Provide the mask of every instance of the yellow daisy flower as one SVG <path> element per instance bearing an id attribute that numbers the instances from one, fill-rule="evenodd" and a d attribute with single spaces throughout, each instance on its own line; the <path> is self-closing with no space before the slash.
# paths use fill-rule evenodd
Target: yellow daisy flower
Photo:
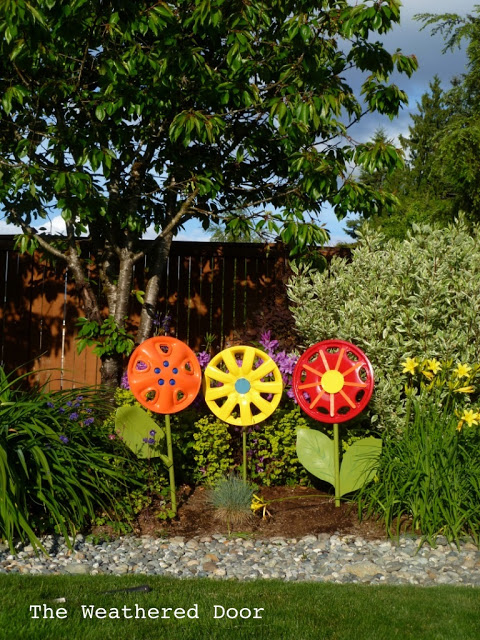
<path id="1" fill-rule="evenodd" d="M 442 368 L 441 364 L 438 360 L 434 359 L 429 359 L 431 360 L 427 360 L 427 370 L 430 370 L 434 375 L 438 373 Z"/>
<path id="2" fill-rule="evenodd" d="M 409 373 L 413 375 L 415 373 L 415 369 L 419 366 L 419 362 L 417 358 L 413 358 L 407 357 L 407 359 L 400 364 L 404 367 L 403 372 L 404 373 Z"/>
<path id="3" fill-rule="evenodd" d="M 458 378 L 467 377 L 469 377 L 469 374 L 471 370 L 471 366 L 467 364 L 458 364 L 458 365 L 454 372 Z"/>
<path id="4" fill-rule="evenodd" d="M 455 392 L 460 393 L 473 393 L 475 389 L 474 388 L 474 387 L 470 385 L 471 386 L 466 386 L 455 389 Z"/>
<path id="5" fill-rule="evenodd" d="M 461 417 L 461 422 L 465 422 L 470 428 L 474 425 L 478 425 L 478 422 L 479 414 L 471 409 L 465 409 L 462 416 Z"/>

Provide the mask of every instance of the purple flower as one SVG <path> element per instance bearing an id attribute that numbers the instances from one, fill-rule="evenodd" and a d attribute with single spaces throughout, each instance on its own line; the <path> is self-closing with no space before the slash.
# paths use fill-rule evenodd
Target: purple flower
<path id="1" fill-rule="evenodd" d="M 120 386 L 122 389 L 129 390 L 130 388 L 128 379 L 128 375 L 127 371 L 125 371 L 121 379 Z"/>
<path id="2" fill-rule="evenodd" d="M 287 354 L 284 350 L 275 355 L 275 360 L 279 369 L 282 374 L 292 375 L 297 361 L 298 357 L 292 354 Z"/>
<path id="3" fill-rule="evenodd" d="M 72 403 L 71 401 L 67 401 L 66 404 L 67 407 L 72 407 Z"/>
<path id="4" fill-rule="evenodd" d="M 70 414 L 69 417 L 70 420 L 77 420 L 79 416 L 80 415 L 76 412 L 74 412 Z"/>
<path id="5" fill-rule="evenodd" d="M 46 405 L 49 408 L 54 408 L 54 403 L 50 402 L 47 402 Z"/>
<path id="6" fill-rule="evenodd" d="M 94 418 L 88 418 L 84 420 L 84 425 L 87 426 L 93 423 L 94 422 Z"/>
<path id="7" fill-rule="evenodd" d="M 201 368 L 203 369 L 207 366 L 211 359 L 211 357 L 209 353 L 205 351 L 203 351 L 197 354 L 197 358 Z"/>
<path id="8" fill-rule="evenodd" d="M 76 402 L 80 402 L 85 398 L 81 395 L 78 395 L 80 396 L 77 396 L 76 401 Z"/>
<path id="9" fill-rule="evenodd" d="M 58 409 L 59 413 L 63 414 L 65 412 L 65 408 L 62 407 Z"/>
<path id="10" fill-rule="evenodd" d="M 69 441 L 68 437 L 62 434 L 58 436 L 60 440 L 63 444 L 67 444 Z"/>
<path id="11" fill-rule="evenodd" d="M 278 340 L 271 340 L 271 331 L 269 330 L 261 334 L 260 341 L 260 345 L 264 347 L 264 348 L 271 357 L 274 351 L 278 347 L 279 343 Z"/>
<path id="12" fill-rule="evenodd" d="M 163 318 L 161 325 L 166 334 L 169 334 L 172 318 L 171 316 L 168 312 Z"/>
<path id="13" fill-rule="evenodd" d="M 143 442 L 145 442 L 147 444 L 151 445 L 155 444 L 155 442 L 154 438 L 143 438 Z"/>
<path id="14" fill-rule="evenodd" d="M 149 433 L 151 437 L 152 436 L 155 436 L 156 432 L 156 431 L 152 429 Z"/>

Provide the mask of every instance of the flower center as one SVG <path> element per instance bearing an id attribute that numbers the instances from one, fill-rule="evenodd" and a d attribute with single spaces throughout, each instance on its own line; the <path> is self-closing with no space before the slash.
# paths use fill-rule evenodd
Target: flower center
<path id="1" fill-rule="evenodd" d="M 335 370 L 329 370 L 322 375 L 321 381 L 321 385 L 325 392 L 332 394 L 338 393 L 342 389 L 344 385 L 344 377 L 339 371 Z"/>
<path id="2" fill-rule="evenodd" d="M 239 378 L 235 383 L 235 390 L 240 394 L 245 394 L 249 392 L 251 387 L 250 383 L 247 379 L 243 378 Z"/>

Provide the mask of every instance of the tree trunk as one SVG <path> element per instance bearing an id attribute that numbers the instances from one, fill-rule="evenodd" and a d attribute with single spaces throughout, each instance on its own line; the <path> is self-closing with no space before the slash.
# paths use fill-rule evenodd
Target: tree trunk
<path id="1" fill-rule="evenodd" d="M 150 277 L 146 289 L 143 307 L 142 308 L 139 328 L 137 332 L 136 342 L 139 344 L 151 336 L 152 332 L 153 322 L 157 306 L 160 288 L 162 284 L 165 264 L 169 255 L 173 234 L 169 232 L 163 239 L 156 250 L 153 259 L 153 263 L 150 270 Z"/>
<path id="2" fill-rule="evenodd" d="M 101 375 L 101 384 L 112 389 L 118 386 L 123 370 L 123 357 L 120 355 L 102 357 L 102 363 L 100 371 Z"/>

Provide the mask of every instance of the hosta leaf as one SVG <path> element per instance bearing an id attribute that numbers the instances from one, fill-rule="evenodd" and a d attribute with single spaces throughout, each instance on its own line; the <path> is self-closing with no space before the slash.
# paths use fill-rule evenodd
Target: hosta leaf
<path id="1" fill-rule="evenodd" d="M 123 406 L 117 409 L 115 423 L 115 428 L 118 435 L 122 438 L 125 443 L 135 454 L 138 458 L 148 458 L 159 457 L 158 444 L 159 440 L 163 440 L 165 436 L 164 430 L 139 406 Z M 151 445 L 143 441 L 152 437 L 150 431 L 155 431 L 154 439 L 156 444 Z"/>
<path id="2" fill-rule="evenodd" d="M 298 458 L 302 465 L 311 473 L 322 480 L 334 485 L 334 448 L 333 441 L 326 435 L 316 430 L 305 428 L 300 428 L 297 433 L 297 452 Z"/>
<path id="3" fill-rule="evenodd" d="M 340 473 L 340 495 L 344 495 L 360 488 L 374 477 L 382 445 L 380 438 L 368 437 L 353 443 L 346 451 L 343 457 Z"/>

